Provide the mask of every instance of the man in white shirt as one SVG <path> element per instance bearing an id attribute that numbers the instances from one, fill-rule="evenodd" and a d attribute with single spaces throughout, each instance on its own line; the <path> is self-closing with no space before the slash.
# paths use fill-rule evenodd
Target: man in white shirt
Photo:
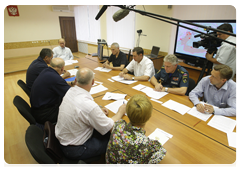
<path id="1" fill-rule="evenodd" d="M 233 72 L 232 79 L 236 73 L 236 47 L 226 42 L 222 42 L 222 44 L 218 50 L 216 54 L 215 58 L 213 58 L 213 52 L 212 54 L 206 53 L 206 58 L 213 63 L 213 69 L 215 65 L 218 65 L 223 64 L 229 66 L 232 70 Z M 221 39 L 226 40 L 228 41 L 236 44 L 236 37 L 230 36 L 226 34 L 220 33 L 222 32 L 217 32 L 217 37 Z M 217 28 L 217 29 L 233 33 L 233 29 L 231 25 L 232 24 L 223 24 L 218 27 Z"/>
<path id="2" fill-rule="evenodd" d="M 116 115 L 111 118 L 107 117 L 109 111 L 105 108 L 100 108 L 97 103 L 95 103 L 92 97 L 89 93 L 94 82 L 94 76 L 92 70 L 87 68 L 83 68 L 78 70 L 75 81 L 76 85 L 68 90 L 68 91 L 65 95 L 59 108 L 59 113 L 57 123 L 55 129 L 55 134 L 61 145 L 60 146 L 65 156 L 71 159 L 75 159 L 82 160 L 101 155 L 101 154 L 105 154 L 110 135 L 110 130 L 113 126 L 115 121 L 120 120 L 125 113 L 126 109 L 125 103 L 120 107 Z"/>
<path id="3" fill-rule="evenodd" d="M 155 73 L 155 71 L 153 63 L 150 59 L 142 55 L 144 54 L 143 49 L 140 47 L 135 47 L 133 50 L 133 60 L 129 63 L 127 67 L 123 69 L 123 71 L 119 73 L 120 78 L 121 77 L 124 77 L 124 79 L 131 80 L 137 80 L 148 81 Z M 134 76 L 127 74 L 129 72 L 127 71 L 134 72 Z"/>
<path id="4" fill-rule="evenodd" d="M 71 51 L 68 47 L 65 47 L 65 41 L 64 39 L 60 39 L 58 40 L 59 46 L 56 47 L 52 50 L 54 54 L 53 53 L 53 58 L 54 58 L 58 57 L 63 59 L 64 61 L 68 60 L 72 60 L 73 59 L 73 55 Z"/>

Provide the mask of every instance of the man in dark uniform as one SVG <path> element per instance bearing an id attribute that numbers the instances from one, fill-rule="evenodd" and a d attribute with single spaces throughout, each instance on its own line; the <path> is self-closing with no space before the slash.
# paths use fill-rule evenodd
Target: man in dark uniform
<path id="1" fill-rule="evenodd" d="M 117 70 L 123 70 L 128 64 L 129 63 L 125 54 L 119 50 L 119 45 L 118 43 L 114 43 L 111 45 L 111 49 L 112 53 L 108 60 L 103 64 L 103 67 L 106 68 Z M 108 65 L 110 64 L 111 61 L 113 66 Z"/>
<path id="2" fill-rule="evenodd" d="M 172 54 L 165 56 L 164 61 L 164 66 L 151 78 L 150 82 L 155 86 L 155 90 L 158 91 L 163 91 L 175 94 L 184 95 L 186 94 L 189 82 L 189 75 L 187 70 L 179 65 L 178 64 L 178 60 L 176 56 Z"/>

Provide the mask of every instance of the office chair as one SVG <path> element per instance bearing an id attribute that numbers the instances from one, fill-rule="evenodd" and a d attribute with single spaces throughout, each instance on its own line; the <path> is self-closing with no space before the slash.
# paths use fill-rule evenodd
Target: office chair
<path id="1" fill-rule="evenodd" d="M 189 83 L 188 88 L 186 93 L 187 97 L 191 91 L 195 88 L 195 84 L 196 85 L 194 80 L 190 78 L 189 79 Z"/>
<path id="2" fill-rule="evenodd" d="M 36 161 L 41 164 L 53 164 L 57 163 L 47 154 L 43 141 L 43 138 L 44 132 L 39 129 L 36 125 L 30 125 L 26 131 L 25 138 L 25 142 L 31 154 Z M 66 158 L 63 154 L 63 162 L 62 160 L 61 164 L 78 164 L 89 163 L 93 161 L 97 161 L 96 160 L 95 156 L 94 159 L 84 160 L 73 160 Z M 99 157 L 100 159 L 100 156 L 96 158 L 98 159 Z"/>
<path id="3" fill-rule="evenodd" d="M 27 87 L 25 82 L 20 79 L 17 81 L 17 83 L 30 98 L 30 91 Z"/>
<path id="4" fill-rule="evenodd" d="M 35 119 L 32 115 L 31 113 L 31 109 L 27 102 L 21 97 L 17 95 L 17 97 L 16 95 L 13 101 L 13 103 L 18 110 L 21 115 L 28 121 L 30 125 L 36 125 L 43 130 L 43 126 L 44 127 L 42 124 L 37 123 Z"/>
<path id="5" fill-rule="evenodd" d="M 63 156 L 64 155 L 60 147 L 60 143 L 56 137 L 55 134 L 55 124 L 54 126 L 51 122 L 47 121 L 44 126 L 44 133 L 43 135 L 44 143 L 46 150 L 47 154 L 57 163 L 61 163 L 63 160 L 64 159 Z M 99 160 L 101 156 L 97 156 L 82 160 L 83 162 L 87 163 L 91 163 L 91 162 Z"/>
<path id="6" fill-rule="evenodd" d="M 128 55 L 128 60 L 130 63 L 131 54 L 131 50 L 130 48 Z"/>

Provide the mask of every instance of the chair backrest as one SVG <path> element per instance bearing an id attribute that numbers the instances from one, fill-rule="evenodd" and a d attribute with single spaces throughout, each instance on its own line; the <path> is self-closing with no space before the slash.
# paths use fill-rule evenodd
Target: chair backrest
<path id="1" fill-rule="evenodd" d="M 30 91 L 27 87 L 25 83 L 26 82 L 23 82 L 20 78 L 17 83 L 30 98 Z"/>
<path id="2" fill-rule="evenodd" d="M 30 124 L 30 125 L 33 124 L 35 125 L 36 124 L 36 120 L 35 119 L 32 115 L 31 113 L 31 109 L 27 102 L 19 96 L 18 95 L 16 96 L 15 97 L 13 101 L 13 103 L 20 113 Z"/>
<path id="3" fill-rule="evenodd" d="M 45 148 L 43 142 L 43 132 L 40 128 L 35 125 L 30 125 L 26 131 L 25 138 L 25 142 L 31 154 L 36 161 L 41 164 L 55 164 L 55 163 L 48 155 L 45 150 Z"/>
<path id="4" fill-rule="evenodd" d="M 189 83 L 188 88 L 186 93 L 187 97 L 191 91 L 195 88 L 195 84 L 196 85 L 194 80 L 190 78 L 189 79 Z"/>

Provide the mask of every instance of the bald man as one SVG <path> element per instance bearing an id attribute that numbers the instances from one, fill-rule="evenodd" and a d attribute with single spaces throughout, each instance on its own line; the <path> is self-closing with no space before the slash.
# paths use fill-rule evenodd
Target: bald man
<path id="1" fill-rule="evenodd" d="M 42 71 L 36 79 L 33 84 L 30 97 L 31 109 L 32 114 L 38 123 L 43 124 L 47 121 L 54 123 L 57 121 L 57 117 L 59 108 L 59 106 L 61 103 L 63 97 L 70 87 L 66 81 L 60 76 L 64 71 L 64 67 L 65 63 L 63 59 L 59 58 L 55 58 L 51 60 L 50 67 L 47 68 Z"/>
<path id="2" fill-rule="evenodd" d="M 73 55 L 71 51 L 68 47 L 65 47 L 65 40 L 61 38 L 61 39 L 58 40 L 59 46 L 56 47 L 52 50 L 54 54 L 53 53 L 53 58 L 61 58 L 65 61 L 67 60 L 71 60 L 73 59 Z"/>
<path id="3" fill-rule="evenodd" d="M 84 160 L 96 156 L 98 156 L 105 153 L 109 139 L 110 135 L 110 130 L 113 126 L 115 121 L 120 120 L 125 113 L 125 103 L 120 107 L 116 115 L 111 118 L 107 117 L 109 111 L 105 108 L 100 108 L 96 102 L 93 99 L 90 93 L 91 88 L 94 83 L 94 76 L 93 71 L 87 68 L 79 69 L 76 75 L 76 85 L 70 88 L 64 97 L 62 102 L 59 108 L 59 113 L 57 123 L 55 127 L 55 134 L 61 145 L 60 146 L 65 156 L 71 159 Z"/>

